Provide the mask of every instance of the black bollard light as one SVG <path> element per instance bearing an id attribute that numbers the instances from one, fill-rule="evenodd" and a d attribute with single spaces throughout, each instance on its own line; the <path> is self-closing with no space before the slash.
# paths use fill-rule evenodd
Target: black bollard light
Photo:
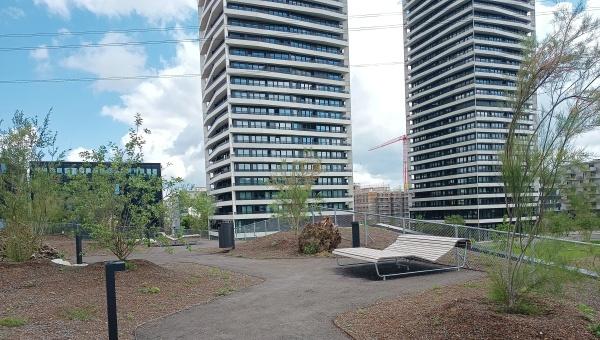
<path id="1" fill-rule="evenodd" d="M 352 247 L 356 248 L 360 247 L 360 235 L 359 222 L 352 222 Z"/>
<path id="2" fill-rule="evenodd" d="M 75 235 L 76 254 L 76 263 L 79 264 L 83 264 L 83 257 L 82 242 L 82 238 L 80 234 L 79 233 Z"/>
<path id="3" fill-rule="evenodd" d="M 126 269 L 125 262 L 121 261 L 110 261 L 105 263 L 106 290 L 107 304 L 108 330 L 109 335 L 108 340 L 118 340 L 117 310 L 116 301 L 115 274 L 115 272 L 119 271 L 123 271 Z"/>

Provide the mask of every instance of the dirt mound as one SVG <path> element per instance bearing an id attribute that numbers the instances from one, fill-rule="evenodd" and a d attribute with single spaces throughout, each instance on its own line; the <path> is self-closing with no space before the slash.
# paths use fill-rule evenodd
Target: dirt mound
<path id="1" fill-rule="evenodd" d="M 549 299 L 538 299 L 537 304 L 540 311 L 540 315 L 527 315 L 507 314 L 500 311 L 498 306 L 487 299 L 485 281 L 456 286 L 439 288 L 409 297 L 395 300 L 381 302 L 363 309 L 342 314 L 335 319 L 335 324 L 356 339 L 595 339 L 587 329 L 588 322 L 584 319 L 573 303 L 553 301 Z"/>
<path id="2" fill-rule="evenodd" d="M 293 232 L 280 232 L 266 236 L 236 244 L 236 248 L 230 252 L 231 255 L 236 256 L 252 258 L 286 258 L 303 256 L 303 254 L 298 253 L 298 236 Z"/>
<path id="3" fill-rule="evenodd" d="M 280 232 L 252 240 L 240 242 L 236 243 L 236 249 L 228 253 L 233 256 L 262 259 L 277 258 L 296 258 L 308 256 L 298 252 L 298 236 L 293 232 Z M 370 227 L 368 232 L 369 238 L 367 246 L 370 248 L 381 249 L 385 248 L 395 241 L 398 235 L 397 233 L 379 228 Z M 341 241 L 337 247 L 342 248 L 351 247 L 351 243 L 352 235 L 351 228 L 338 228 L 341 237 Z M 361 227 L 361 245 L 364 246 L 364 239 L 365 233 L 364 228 Z M 322 256 L 327 256 L 327 252 L 316 254 Z"/>

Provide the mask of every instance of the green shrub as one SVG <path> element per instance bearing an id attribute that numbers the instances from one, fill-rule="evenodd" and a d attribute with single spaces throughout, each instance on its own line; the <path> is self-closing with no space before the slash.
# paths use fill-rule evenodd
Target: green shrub
<path id="1" fill-rule="evenodd" d="M 0 326 L 7 327 L 19 327 L 27 324 L 27 322 L 25 319 L 17 317 L 7 317 L 5 318 L 0 318 Z"/>
<path id="2" fill-rule="evenodd" d="M 302 250 L 304 254 L 311 255 L 315 254 L 317 253 L 319 249 L 317 244 L 313 243 L 309 243 L 305 245 L 304 244 L 303 250 Z"/>
<path id="3" fill-rule="evenodd" d="M 154 287 L 143 287 L 139 289 L 140 292 L 146 294 L 157 294 L 160 292 L 160 288 L 158 287 L 152 286 Z"/>
<path id="4" fill-rule="evenodd" d="M 133 271 L 137 269 L 137 264 L 131 261 L 125 261 L 125 264 L 126 270 L 131 271 Z"/>
<path id="5" fill-rule="evenodd" d="M 226 286 L 219 289 L 218 290 L 216 294 L 218 296 L 226 296 L 234 292 L 236 290 L 228 286 Z"/>
<path id="6" fill-rule="evenodd" d="M 322 221 L 305 226 L 298 238 L 299 252 L 306 254 L 314 254 L 327 251 L 332 251 L 338 246 L 341 241 L 341 235 L 338 230 L 334 225 L 329 217 L 325 217 Z"/>
<path id="7" fill-rule="evenodd" d="M 600 323 L 598 323 L 591 325 L 589 328 L 591 333 L 597 337 L 600 338 Z"/>
<path id="8" fill-rule="evenodd" d="M 66 310 L 65 309 L 64 315 L 67 319 L 71 320 L 80 321 L 88 321 L 94 318 L 96 311 L 94 307 L 92 306 L 89 306 L 85 307 L 80 307 L 70 308 Z"/>

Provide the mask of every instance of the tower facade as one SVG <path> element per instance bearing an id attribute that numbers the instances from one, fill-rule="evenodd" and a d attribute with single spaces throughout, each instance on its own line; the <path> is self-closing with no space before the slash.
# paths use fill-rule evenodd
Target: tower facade
<path id="1" fill-rule="evenodd" d="M 516 87 L 516 78 L 523 52 L 522 40 L 535 34 L 535 4 L 533 0 L 409 0 L 404 2 L 404 35 L 406 80 L 407 124 L 410 146 L 411 216 L 430 220 L 442 220 L 449 215 L 461 215 L 467 224 L 485 227 L 493 227 L 502 222 L 506 206 L 499 155 L 507 139 L 508 127 L 512 118 L 510 98 Z M 535 117 L 533 113 L 519 123 L 517 133 L 525 135 L 532 135 Z M 535 102 L 531 102 L 531 109 L 535 108 Z"/>
<path id="2" fill-rule="evenodd" d="M 217 200 L 216 220 L 233 220 L 238 225 L 271 218 L 270 207 L 274 201 L 276 190 L 269 184 L 272 178 L 282 173 L 283 161 L 290 162 L 318 158 L 322 169 L 313 189 L 313 195 L 330 208 L 347 209 L 352 207 L 352 175 L 350 97 L 348 53 L 347 0 L 199 0 L 200 38 L 205 156 L 208 192 Z"/>

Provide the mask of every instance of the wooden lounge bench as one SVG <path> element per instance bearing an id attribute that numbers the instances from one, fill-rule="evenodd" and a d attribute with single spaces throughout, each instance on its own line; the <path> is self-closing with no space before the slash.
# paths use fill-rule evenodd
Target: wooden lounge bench
<path id="1" fill-rule="evenodd" d="M 344 248 L 336 249 L 332 252 L 336 257 L 338 265 L 343 266 L 367 264 L 371 263 L 375 265 L 377 275 L 385 280 L 388 277 L 427 272 L 456 269 L 457 271 L 466 266 L 467 262 L 467 250 L 470 243 L 469 239 L 432 236 L 428 235 L 412 235 L 404 234 L 399 236 L 393 244 L 382 250 L 361 247 L 357 248 Z M 408 263 L 412 260 L 431 262 L 435 263 L 443 256 L 454 249 L 455 251 L 456 265 L 440 268 L 408 272 L 410 268 Z M 380 274 L 379 265 L 385 263 L 394 263 L 399 267 L 404 267 L 408 270 L 406 272 L 387 274 Z M 357 263 L 342 264 L 339 259 L 343 257 L 361 261 Z M 398 262 L 403 260 L 403 264 Z M 459 252 L 459 248 L 463 248 Z"/>

